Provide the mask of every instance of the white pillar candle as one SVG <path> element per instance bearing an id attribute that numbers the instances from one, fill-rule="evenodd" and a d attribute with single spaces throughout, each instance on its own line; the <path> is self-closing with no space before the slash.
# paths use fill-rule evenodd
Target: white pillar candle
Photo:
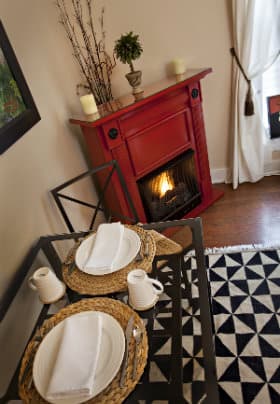
<path id="1" fill-rule="evenodd" d="M 80 101 L 82 106 L 83 111 L 86 115 L 90 115 L 95 113 L 99 111 L 98 110 L 93 94 L 88 94 L 80 97 Z"/>
<path id="2" fill-rule="evenodd" d="M 185 73 L 186 69 L 185 61 L 183 59 L 177 58 L 179 59 L 174 59 L 172 62 L 173 66 L 173 70 L 175 75 L 179 75 Z"/>

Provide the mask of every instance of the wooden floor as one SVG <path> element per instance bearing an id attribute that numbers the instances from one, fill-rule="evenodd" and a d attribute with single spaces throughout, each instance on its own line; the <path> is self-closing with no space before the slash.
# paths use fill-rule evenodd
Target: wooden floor
<path id="1" fill-rule="evenodd" d="M 243 244 L 262 243 L 280 243 L 280 176 L 266 177 L 257 183 L 251 183 L 241 184 L 237 190 L 233 190 L 231 185 L 221 184 L 214 185 L 225 192 L 224 196 L 200 215 L 203 223 L 204 243 L 204 247 L 214 247 L 231 246 Z M 179 241 L 185 236 L 178 234 L 175 238 Z"/>

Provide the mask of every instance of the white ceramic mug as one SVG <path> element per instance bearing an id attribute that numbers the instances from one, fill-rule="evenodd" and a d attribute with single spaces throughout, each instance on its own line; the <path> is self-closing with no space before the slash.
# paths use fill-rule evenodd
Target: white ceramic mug
<path id="1" fill-rule="evenodd" d="M 57 301 L 64 296 L 66 288 L 64 283 L 60 281 L 57 277 L 54 272 L 47 267 L 41 267 L 35 271 L 33 275 L 28 280 L 30 288 L 38 292 L 40 300 L 44 303 L 47 304 L 53 303 Z"/>
<path id="2" fill-rule="evenodd" d="M 128 287 L 129 295 L 129 304 L 135 309 L 140 311 L 142 310 L 146 310 L 154 306 L 158 300 L 159 296 L 164 290 L 163 285 L 157 280 L 148 277 L 147 273 L 141 269 L 136 269 L 129 272 L 127 278 Z"/>

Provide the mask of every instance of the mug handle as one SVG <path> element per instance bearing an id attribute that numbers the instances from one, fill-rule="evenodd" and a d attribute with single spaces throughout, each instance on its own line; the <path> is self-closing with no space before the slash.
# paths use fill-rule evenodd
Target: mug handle
<path id="1" fill-rule="evenodd" d="M 30 288 L 36 291 L 37 291 L 37 287 L 35 285 L 33 281 L 33 277 L 32 276 L 28 279 L 28 283 L 30 287 Z"/>
<path id="2" fill-rule="evenodd" d="M 160 295 L 164 290 L 164 288 L 161 282 L 155 279 L 149 278 L 148 280 L 154 287 L 153 286 L 154 292 L 158 295 Z M 157 287 L 157 288 L 155 287 L 156 285 Z"/>

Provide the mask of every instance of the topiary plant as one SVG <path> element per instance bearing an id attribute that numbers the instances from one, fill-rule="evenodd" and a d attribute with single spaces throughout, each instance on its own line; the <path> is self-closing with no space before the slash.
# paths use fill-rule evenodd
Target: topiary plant
<path id="1" fill-rule="evenodd" d="M 139 41 L 139 35 L 135 34 L 134 35 L 132 31 L 128 33 L 121 36 L 115 43 L 114 51 L 116 55 L 116 56 L 121 62 L 125 64 L 127 63 L 130 67 L 131 72 L 135 72 L 134 67 L 132 61 L 138 59 L 143 51 L 142 45 Z"/>

